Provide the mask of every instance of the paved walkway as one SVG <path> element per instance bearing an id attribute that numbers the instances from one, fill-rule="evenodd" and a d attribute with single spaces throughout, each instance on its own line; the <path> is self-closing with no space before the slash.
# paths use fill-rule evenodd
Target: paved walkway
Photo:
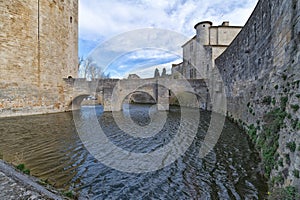
<path id="1" fill-rule="evenodd" d="M 0 161 L 0 200 L 37 200 L 52 199 L 59 200 L 63 198 L 60 196 L 49 191 L 42 186 L 38 184 L 36 179 L 32 177 L 23 174 L 17 171 L 12 167 L 6 163 L 1 160 Z"/>

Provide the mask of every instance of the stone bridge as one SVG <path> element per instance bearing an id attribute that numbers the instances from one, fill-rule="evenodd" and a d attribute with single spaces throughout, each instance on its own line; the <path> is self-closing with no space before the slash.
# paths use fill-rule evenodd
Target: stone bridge
<path id="1" fill-rule="evenodd" d="M 66 86 L 64 91 L 68 99 L 66 102 L 66 106 L 71 110 L 79 109 L 82 101 L 89 96 L 93 96 L 100 100 L 99 102 L 103 105 L 105 111 L 120 111 L 124 102 L 132 97 L 136 94 L 144 94 L 154 101 L 151 102 L 158 104 L 158 110 L 168 110 L 170 104 L 180 105 L 181 106 L 196 107 L 208 110 L 211 105 L 207 84 L 204 79 L 192 79 L 188 80 L 182 79 L 157 78 L 147 79 L 97 79 L 90 81 L 86 81 L 86 79 L 75 79 L 71 78 L 69 79 L 64 79 Z"/>

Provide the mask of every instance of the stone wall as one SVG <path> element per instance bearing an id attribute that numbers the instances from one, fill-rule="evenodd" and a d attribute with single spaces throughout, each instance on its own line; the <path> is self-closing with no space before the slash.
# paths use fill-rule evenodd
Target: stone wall
<path id="1" fill-rule="evenodd" d="M 78 0 L 34 0 L 30 1 L 14 0 L 9 1 L 0 1 L 0 50 L 1 54 L 0 73 L 0 117 L 5 116 L 31 114 L 63 111 L 65 109 L 64 104 L 65 99 L 63 78 L 70 76 L 77 77 L 77 62 L 78 58 L 77 54 L 78 26 Z"/>
<path id="2" fill-rule="evenodd" d="M 265 166 L 264 170 L 267 177 L 270 173 L 271 179 L 271 183 L 279 186 L 293 184 L 291 185 L 300 186 L 299 174 L 300 166 L 300 125 L 299 121 L 300 115 L 300 109 L 298 109 L 300 102 L 300 90 L 299 86 L 300 78 L 300 1 L 294 0 L 260 0 L 254 11 L 245 26 L 232 43 L 222 55 L 216 59 L 216 65 L 223 78 L 228 99 L 228 115 L 237 120 L 248 128 L 249 135 L 260 151 Z"/>

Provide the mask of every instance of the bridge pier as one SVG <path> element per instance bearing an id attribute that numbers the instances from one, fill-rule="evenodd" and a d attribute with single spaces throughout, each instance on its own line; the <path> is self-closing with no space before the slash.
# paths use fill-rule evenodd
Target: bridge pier
<path id="1" fill-rule="evenodd" d="M 165 111 L 165 110 L 169 110 L 169 89 L 165 87 L 158 85 L 157 88 L 158 88 L 157 93 L 157 104 L 158 110 Z"/>

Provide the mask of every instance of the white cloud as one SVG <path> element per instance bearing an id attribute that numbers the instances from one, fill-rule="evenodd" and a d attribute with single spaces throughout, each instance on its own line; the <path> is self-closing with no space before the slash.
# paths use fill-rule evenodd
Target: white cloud
<path id="1" fill-rule="evenodd" d="M 79 0 L 79 14 L 80 38 L 85 39 L 91 39 L 95 40 L 101 38 L 108 38 L 124 32 L 140 28 L 152 27 L 172 30 L 190 36 L 194 33 L 193 26 L 198 22 L 204 20 L 210 20 L 217 24 L 221 24 L 222 21 L 230 21 L 236 25 L 244 25 L 258 0 L 227 0 L 225 3 L 224 0 L 216 0 L 212 1 L 202 0 L 159 0 L 161 1 L 140 0 Z"/>
<path id="2" fill-rule="evenodd" d="M 142 51 L 135 54 L 128 54 L 128 52 L 136 51 L 140 49 L 152 47 L 163 50 L 169 50 L 173 47 L 172 52 L 181 55 L 181 50 L 180 46 L 187 40 L 185 39 L 192 37 L 195 33 L 193 26 L 200 21 L 208 20 L 213 22 L 215 25 L 219 25 L 224 21 L 230 21 L 230 25 L 244 25 L 254 8 L 258 0 L 215 0 L 211 1 L 203 0 L 161 0 L 157 1 L 149 0 L 79 0 L 79 38 L 82 42 L 81 47 L 83 50 L 86 41 L 93 41 L 92 44 L 102 43 L 102 46 L 92 53 L 102 59 L 100 62 L 106 66 L 111 62 L 122 56 L 125 62 L 131 58 L 124 58 L 125 53 L 132 56 L 131 60 L 142 59 L 147 57 L 159 60 L 161 55 Z M 125 75 L 122 71 L 129 66 L 126 64 L 120 64 L 118 68 L 112 69 L 112 73 L 118 76 Z M 170 35 L 152 31 L 150 27 L 163 30 L 170 30 L 183 37 L 169 37 L 176 34 L 169 33 Z M 150 66 L 146 66 L 146 72 Z M 140 33 L 137 29 L 141 30 Z M 167 38 L 173 38 L 168 40 Z"/>

